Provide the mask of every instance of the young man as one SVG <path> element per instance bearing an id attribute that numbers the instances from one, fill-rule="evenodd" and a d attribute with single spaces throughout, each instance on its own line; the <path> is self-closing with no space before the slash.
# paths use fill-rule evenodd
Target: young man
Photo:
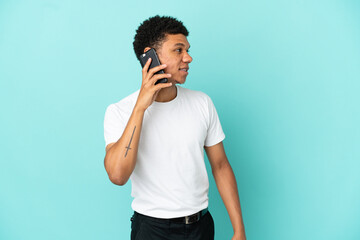
<path id="1" fill-rule="evenodd" d="M 124 185 L 130 177 L 132 183 L 133 209 L 131 239 L 167 239 L 171 240 L 184 239 L 205 240 L 214 239 L 214 223 L 208 208 L 208 193 L 209 183 L 204 161 L 204 148 L 207 154 L 218 189 L 228 211 L 234 230 L 233 239 L 246 240 L 236 182 L 232 169 L 227 159 L 222 142 L 225 137 L 215 108 L 209 96 L 202 92 L 184 88 L 178 85 L 185 83 L 192 57 L 188 53 L 190 46 L 187 40 L 188 32 L 182 23 L 174 18 L 155 16 L 143 22 L 137 30 L 133 44 L 137 58 L 151 48 L 155 49 L 162 65 L 149 70 L 151 60 L 146 63 L 142 71 L 142 84 L 140 89 L 116 103 L 109 105 L 105 113 L 104 132 L 106 145 L 105 168 L 111 181 L 118 185 Z M 155 84 L 160 78 L 167 78 L 169 82 Z M 154 74 L 162 69 L 166 74 Z"/>

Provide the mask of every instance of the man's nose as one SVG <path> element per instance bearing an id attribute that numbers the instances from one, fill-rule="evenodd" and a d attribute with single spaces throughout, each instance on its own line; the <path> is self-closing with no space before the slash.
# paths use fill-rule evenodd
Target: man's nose
<path id="1" fill-rule="evenodd" d="M 192 62 L 193 58 L 190 56 L 188 52 L 186 52 L 183 57 L 183 61 L 188 63 Z"/>

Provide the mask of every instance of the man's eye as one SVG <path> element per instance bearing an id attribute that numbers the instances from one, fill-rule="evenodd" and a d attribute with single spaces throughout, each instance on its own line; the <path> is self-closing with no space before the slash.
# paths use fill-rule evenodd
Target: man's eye
<path id="1" fill-rule="evenodd" d="M 180 53 L 182 52 L 182 49 L 181 48 L 174 50 Z M 186 52 L 189 52 L 191 50 L 186 50 Z"/>

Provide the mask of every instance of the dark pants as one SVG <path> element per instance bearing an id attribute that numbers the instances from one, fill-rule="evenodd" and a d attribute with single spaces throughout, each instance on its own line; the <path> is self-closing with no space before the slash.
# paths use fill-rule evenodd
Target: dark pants
<path id="1" fill-rule="evenodd" d="M 210 212 L 207 212 L 199 221 L 191 224 L 180 223 L 172 222 L 169 220 L 153 218 L 142 215 L 135 213 L 131 219 L 132 223 L 131 224 L 131 240 L 198 240 L 214 240 L 214 222 Z"/>

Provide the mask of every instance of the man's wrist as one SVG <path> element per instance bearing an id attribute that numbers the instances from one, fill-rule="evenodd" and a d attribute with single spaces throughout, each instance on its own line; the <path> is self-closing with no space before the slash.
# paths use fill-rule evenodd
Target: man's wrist
<path id="1" fill-rule="evenodd" d="M 238 231 L 234 232 L 233 240 L 234 239 L 246 240 L 245 232 L 243 231 Z"/>
<path id="2" fill-rule="evenodd" d="M 133 111 L 135 113 L 139 113 L 143 114 L 144 113 L 146 109 L 141 108 L 137 105 L 135 105 Z"/>

